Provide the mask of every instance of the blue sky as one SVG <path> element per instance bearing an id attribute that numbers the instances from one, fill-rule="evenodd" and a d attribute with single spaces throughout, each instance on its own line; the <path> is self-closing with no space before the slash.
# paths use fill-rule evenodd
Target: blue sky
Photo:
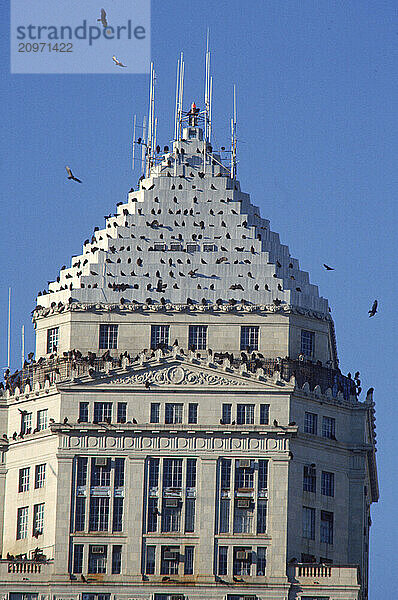
<path id="1" fill-rule="evenodd" d="M 239 176 L 243 190 L 248 192 L 305 270 L 330 303 L 335 321 L 341 367 L 344 372 L 360 370 L 363 389 L 375 387 L 381 500 L 372 510 L 370 599 L 391 598 L 398 586 L 397 569 L 385 567 L 397 553 L 396 497 L 398 493 L 395 425 L 397 421 L 395 370 L 396 322 L 394 306 L 397 293 L 396 248 L 397 148 L 398 31 L 397 4 L 391 0 L 283 0 L 267 0 L 257 3 L 217 0 L 152 2 L 152 55 L 157 71 L 157 108 L 160 144 L 168 144 L 172 135 L 176 62 L 180 51 L 184 50 L 186 65 L 185 106 L 193 100 L 200 106 L 203 98 L 203 56 L 206 28 L 210 27 L 214 84 L 214 143 L 227 146 L 233 83 L 237 85 L 238 100 Z M 142 75 L 93 75 L 9 75 L 8 4 L 3 2 L 0 9 L 2 66 L 1 87 L 2 126 L 0 272 L 0 365 L 6 364 L 7 288 L 13 287 L 12 340 L 12 365 L 20 365 L 20 329 L 25 324 L 27 352 L 33 348 L 33 332 L 30 317 L 36 293 L 57 276 L 60 267 L 81 250 L 81 244 L 126 195 L 141 173 L 131 169 L 131 119 L 135 113 L 141 119 L 147 108 L 148 76 Z M 65 180 L 66 163 L 85 182 L 81 186 Z M 369 320 L 367 312 L 376 297 L 379 301 L 379 314 Z M 326 273 L 321 263 L 332 264 L 337 270 Z"/>

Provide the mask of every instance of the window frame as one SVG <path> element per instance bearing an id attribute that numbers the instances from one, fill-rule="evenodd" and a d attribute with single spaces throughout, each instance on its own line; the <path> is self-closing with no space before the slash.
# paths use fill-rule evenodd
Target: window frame
<path id="1" fill-rule="evenodd" d="M 169 344 L 170 330 L 170 325 L 156 324 L 151 326 L 151 332 L 150 347 L 151 349 L 164 348 L 168 348 Z"/>
<path id="2" fill-rule="evenodd" d="M 46 348 L 47 350 L 46 354 L 51 354 L 55 352 L 57 352 L 58 348 L 59 338 L 59 328 L 57 325 L 56 327 L 48 328 L 47 331 L 47 344 Z"/>
<path id="3" fill-rule="evenodd" d="M 111 324 L 101 323 L 99 326 L 99 350 L 113 350 L 118 348 L 118 328 L 119 328 L 118 324 Z"/>
<path id="4" fill-rule="evenodd" d="M 208 325 L 189 325 L 188 334 L 188 348 L 194 351 L 201 350 L 205 350 L 207 347 L 207 339 Z"/>
<path id="5" fill-rule="evenodd" d="M 300 348 L 300 353 L 305 356 L 309 357 L 313 357 L 315 353 L 315 332 L 309 330 L 301 329 Z"/>
<path id="6" fill-rule="evenodd" d="M 259 326 L 243 326 L 242 324 L 240 334 L 240 350 L 249 352 L 258 351 L 259 347 L 259 330 L 260 330 Z"/>

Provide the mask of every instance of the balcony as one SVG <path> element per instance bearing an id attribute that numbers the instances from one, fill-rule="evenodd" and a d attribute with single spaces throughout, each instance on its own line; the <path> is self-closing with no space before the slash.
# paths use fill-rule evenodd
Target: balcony
<path id="1" fill-rule="evenodd" d="M 19 581 L 36 581 L 46 579 L 53 574 L 53 569 L 54 565 L 53 562 L 47 561 L 43 561 L 11 559 L 0 559 L 0 581 L 10 581 L 14 582 Z"/>
<path id="2" fill-rule="evenodd" d="M 359 568 L 354 565 L 338 565 L 316 564 L 296 564 L 288 566 L 288 578 L 295 590 L 309 596 L 328 596 L 344 591 L 344 600 L 357 600 L 360 587 L 360 579 Z"/>

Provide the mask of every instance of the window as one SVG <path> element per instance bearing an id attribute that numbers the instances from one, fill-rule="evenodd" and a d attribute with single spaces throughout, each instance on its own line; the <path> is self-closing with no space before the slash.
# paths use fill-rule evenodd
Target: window
<path id="1" fill-rule="evenodd" d="M 265 576 L 266 572 L 266 547 L 257 547 L 257 554 L 256 575 L 258 576 Z"/>
<path id="2" fill-rule="evenodd" d="M 268 485 L 267 486 L 268 468 L 268 461 L 266 460 L 259 460 L 258 463 L 258 487 L 259 491 L 267 489 Z"/>
<path id="3" fill-rule="evenodd" d="M 44 487 L 46 475 L 46 464 L 40 464 L 35 466 L 35 489 L 42 488 Z"/>
<path id="4" fill-rule="evenodd" d="M 117 405 L 117 423 L 126 423 L 127 419 L 127 403 L 125 402 L 118 402 Z"/>
<path id="5" fill-rule="evenodd" d="M 99 349 L 117 349 L 118 325 L 111 325 L 101 324 L 99 331 Z"/>
<path id="6" fill-rule="evenodd" d="M 251 572 L 252 554 L 250 549 L 240 548 L 234 548 L 233 563 L 233 575 L 238 576 L 250 576 Z"/>
<path id="7" fill-rule="evenodd" d="M 146 556 L 145 573 L 148 574 L 154 574 L 155 572 L 155 553 L 156 547 L 151 545 L 150 545 L 146 547 Z"/>
<path id="8" fill-rule="evenodd" d="M 170 242 L 170 250 L 173 251 L 182 251 L 182 245 L 180 243 L 176 242 Z"/>
<path id="9" fill-rule="evenodd" d="M 203 244 L 203 251 L 206 252 L 211 252 L 216 251 L 216 246 L 213 244 Z"/>
<path id="10" fill-rule="evenodd" d="M 220 546 L 218 549 L 218 574 L 221 575 L 227 575 L 228 559 L 228 547 L 226 546 Z"/>
<path id="11" fill-rule="evenodd" d="M 112 532 L 121 532 L 123 528 L 123 513 L 124 497 L 114 497 L 113 509 L 113 513 Z"/>
<path id="12" fill-rule="evenodd" d="M 164 459 L 163 466 L 163 488 L 171 487 L 180 489 L 182 486 L 182 459 Z"/>
<path id="13" fill-rule="evenodd" d="M 303 330 L 301 330 L 301 354 L 311 357 L 314 355 L 314 342 L 315 336 L 314 332 Z"/>
<path id="14" fill-rule="evenodd" d="M 157 251 L 165 251 L 166 249 L 166 244 L 161 242 L 155 242 L 154 245 L 154 250 Z"/>
<path id="15" fill-rule="evenodd" d="M 46 409 L 42 409 L 44 410 L 39 410 L 37 413 L 37 426 L 38 432 L 47 428 L 48 420 L 48 410 Z"/>
<path id="16" fill-rule="evenodd" d="M 159 459 L 150 459 L 149 464 L 149 488 L 150 490 L 158 487 L 159 473 Z"/>
<path id="17" fill-rule="evenodd" d="M 231 478 L 231 460 L 229 459 L 222 459 L 221 462 L 221 489 L 228 489 L 230 488 Z"/>
<path id="18" fill-rule="evenodd" d="M 160 403 L 151 403 L 150 410 L 150 423 L 159 423 L 160 421 Z"/>
<path id="19" fill-rule="evenodd" d="M 193 533 L 195 529 L 195 498 L 187 498 L 185 502 L 185 533 Z"/>
<path id="20" fill-rule="evenodd" d="M 81 496 L 76 498 L 75 515 L 75 531 L 84 531 L 85 529 L 86 502 L 86 498 Z"/>
<path id="21" fill-rule="evenodd" d="M 120 574 L 121 572 L 122 547 L 121 545 L 114 545 L 112 548 L 112 574 Z"/>
<path id="22" fill-rule="evenodd" d="M 303 516 L 302 525 L 302 534 L 304 538 L 314 540 L 315 538 L 315 508 L 303 507 L 303 511 L 302 518 Z"/>
<path id="23" fill-rule="evenodd" d="M 171 499 L 165 498 L 163 499 L 162 516 L 162 532 L 176 532 L 180 531 L 181 525 L 181 503 L 180 499 L 173 499 L 173 501 L 176 500 L 176 506 L 171 507 L 167 505 L 171 502 Z"/>
<path id="24" fill-rule="evenodd" d="M 305 412 L 304 427 L 304 432 L 307 433 L 316 435 L 317 433 L 317 419 L 318 415 L 313 413 L 307 412 Z"/>
<path id="25" fill-rule="evenodd" d="M 94 423 L 105 422 L 111 423 L 112 418 L 112 402 L 94 402 Z"/>
<path id="26" fill-rule="evenodd" d="M 23 434 L 30 433 L 32 428 L 32 413 L 30 412 L 24 411 L 22 415 L 21 416 L 21 433 Z"/>
<path id="27" fill-rule="evenodd" d="M 237 404 L 237 424 L 254 424 L 254 404 Z"/>
<path id="28" fill-rule="evenodd" d="M 89 403 L 87 402 L 80 402 L 79 405 L 79 422 L 88 422 L 89 418 Z"/>
<path id="29" fill-rule="evenodd" d="M 335 439 L 335 419 L 331 417 L 328 417 L 324 416 L 322 420 L 322 436 L 326 438 L 333 439 Z"/>
<path id="30" fill-rule="evenodd" d="M 186 248 L 187 252 L 196 252 L 198 249 L 198 245 L 196 244 L 191 243 L 187 243 Z"/>
<path id="31" fill-rule="evenodd" d="M 169 325 L 151 325 L 151 349 L 163 348 L 167 348 L 169 344 Z"/>
<path id="32" fill-rule="evenodd" d="M 255 326 L 241 326 L 241 332 L 240 349 L 246 351 L 251 352 L 258 349 L 259 327 Z"/>
<path id="33" fill-rule="evenodd" d="M 59 328 L 57 327 L 53 328 L 51 328 L 47 330 L 47 354 L 50 354 L 56 352 L 58 346 Z"/>
<path id="34" fill-rule="evenodd" d="M 86 486 L 87 482 L 87 473 L 88 459 L 84 457 L 79 457 L 77 461 L 77 485 L 78 487 L 82 487 Z"/>
<path id="35" fill-rule="evenodd" d="M 188 409 L 189 407 L 188 414 L 188 423 L 191 424 L 197 424 L 197 422 L 198 404 L 194 403 L 190 403 Z"/>
<path id="36" fill-rule="evenodd" d="M 232 406 L 231 404 L 223 404 L 222 407 L 222 424 L 231 424 L 231 420 Z"/>
<path id="37" fill-rule="evenodd" d="M 269 424 L 269 409 L 270 405 L 268 404 L 260 404 L 260 424 L 265 425 Z"/>
<path id="38" fill-rule="evenodd" d="M 92 574 L 101 573 L 106 573 L 107 551 L 107 545 L 89 545 L 89 552 L 88 573 Z"/>
<path id="39" fill-rule="evenodd" d="M 254 472 L 253 465 L 252 461 L 241 460 L 237 460 L 235 463 L 235 489 L 238 490 L 240 489 L 245 490 L 249 489 L 251 491 L 254 487 Z M 249 466 L 246 464 L 249 463 Z"/>
<path id="40" fill-rule="evenodd" d="M 194 562 L 194 547 L 192 546 L 185 546 L 184 561 L 184 574 L 187 575 L 191 575 L 193 574 Z"/>
<path id="41" fill-rule="evenodd" d="M 28 525 L 28 507 L 22 507 L 17 509 L 17 532 L 16 539 L 24 539 L 27 537 Z"/>
<path id="42" fill-rule="evenodd" d="M 36 537 L 41 534 L 43 534 L 44 526 L 44 503 L 34 505 L 33 518 L 33 536 Z"/>
<path id="43" fill-rule="evenodd" d="M 333 513 L 326 511 L 321 511 L 320 532 L 320 539 L 321 543 L 333 544 Z"/>
<path id="44" fill-rule="evenodd" d="M 31 467 L 24 467 L 26 468 L 19 469 L 19 481 L 18 492 L 25 492 L 29 490 L 30 468 Z"/>
<path id="45" fill-rule="evenodd" d="M 178 569 L 180 560 L 179 547 L 174 547 L 162 546 L 161 551 L 161 575 L 171 575 L 178 574 Z"/>
<path id="46" fill-rule="evenodd" d="M 182 423 L 183 408 L 183 404 L 165 403 L 165 424 L 175 424 Z"/>
<path id="47" fill-rule="evenodd" d="M 125 459 L 123 458 L 116 458 L 115 461 L 115 472 L 114 487 L 116 488 L 120 488 L 124 486 L 124 471 Z"/>
<path id="48" fill-rule="evenodd" d="M 304 465 L 303 474 L 303 491 L 315 493 L 316 491 L 316 470 L 315 465 Z"/>
<path id="49" fill-rule="evenodd" d="M 234 533 L 252 533 L 253 517 L 253 507 L 247 508 L 238 508 L 237 504 L 235 504 L 234 519 Z"/>
<path id="50" fill-rule="evenodd" d="M 257 503 L 257 534 L 262 534 L 266 533 L 267 525 L 267 500 L 259 499 Z"/>
<path id="51" fill-rule="evenodd" d="M 110 486 L 110 478 L 111 474 L 110 469 L 110 463 L 109 459 L 105 459 L 107 465 L 97 464 L 99 459 L 92 458 L 91 465 L 91 486 L 96 487 L 94 486 L 106 487 Z"/>
<path id="52" fill-rule="evenodd" d="M 187 474 L 186 487 L 189 488 L 195 488 L 196 486 L 196 459 L 188 459 L 187 462 Z"/>
<path id="53" fill-rule="evenodd" d="M 230 508 L 230 500 L 227 498 L 222 498 L 220 502 L 220 522 L 219 533 L 229 533 Z"/>
<path id="54" fill-rule="evenodd" d="M 158 510 L 158 499 L 151 496 L 148 500 L 148 513 L 147 528 L 147 532 L 157 532 L 157 524 L 159 511 Z"/>
<path id="55" fill-rule="evenodd" d="M 75 544 L 73 548 L 73 573 L 78 574 L 83 572 L 83 544 Z"/>
<path id="56" fill-rule="evenodd" d="M 322 471 L 321 480 L 321 494 L 327 496 L 334 497 L 334 474 L 335 473 Z"/>
<path id="57" fill-rule="evenodd" d="M 82 596 L 82 600 L 111 600 L 111 595 L 107 593 L 98 593 L 100 594 L 94 593 L 83 593 Z"/>
<path id="58" fill-rule="evenodd" d="M 109 497 L 91 497 L 90 503 L 89 526 L 89 531 L 108 531 L 109 513 Z"/>
<path id="59" fill-rule="evenodd" d="M 188 345 L 189 349 L 194 350 L 201 350 L 206 349 L 207 341 L 207 326 L 197 325 L 190 325 L 189 328 L 189 332 Z"/>

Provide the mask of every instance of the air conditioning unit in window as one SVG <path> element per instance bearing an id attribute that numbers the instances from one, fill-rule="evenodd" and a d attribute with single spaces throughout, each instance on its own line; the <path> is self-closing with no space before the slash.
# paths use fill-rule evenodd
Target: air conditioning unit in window
<path id="1" fill-rule="evenodd" d="M 164 506 L 167 508 L 177 508 L 179 505 L 180 499 L 178 498 L 166 498 L 164 501 Z"/>
<path id="2" fill-rule="evenodd" d="M 237 551 L 236 554 L 236 559 L 240 561 L 247 561 L 251 560 L 251 552 L 249 551 Z"/>
<path id="3" fill-rule="evenodd" d="M 249 500 L 251 499 L 238 499 L 237 502 L 237 507 L 239 508 L 246 509 L 250 508 L 251 501 Z"/>
<path id="4" fill-rule="evenodd" d="M 257 597 L 254 595 L 246 595 L 241 597 L 243 598 L 241 599 L 246 600 L 257 600 Z"/>
<path id="5" fill-rule="evenodd" d="M 106 467 L 108 463 L 108 459 L 103 457 L 99 457 L 95 458 L 95 466 L 98 467 Z"/>
<path id="6" fill-rule="evenodd" d="M 163 555 L 164 560 L 167 560 L 174 561 L 179 559 L 179 551 L 165 551 Z"/>
<path id="7" fill-rule="evenodd" d="M 238 462 L 238 467 L 241 468 L 250 468 L 251 466 L 251 460 L 249 459 L 240 459 Z"/>
<path id="8" fill-rule="evenodd" d="M 102 546 L 98 545 L 99 546 L 92 546 L 91 550 L 92 554 L 104 554 L 105 552 L 105 546 L 101 545 Z"/>
<path id="9" fill-rule="evenodd" d="M 184 596 L 182 595 L 171 595 L 170 598 L 170 600 L 184 600 Z"/>

